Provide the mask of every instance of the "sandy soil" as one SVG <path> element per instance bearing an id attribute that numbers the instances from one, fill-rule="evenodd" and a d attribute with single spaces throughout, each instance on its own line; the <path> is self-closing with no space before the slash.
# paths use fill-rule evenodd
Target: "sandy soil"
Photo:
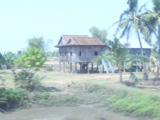
<path id="1" fill-rule="evenodd" d="M 82 107 L 58 107 L 40 108 L 34 108 L 30 109 L 18 110 L 18 111 L 5 114 L 0 115 L 0 120 L 138 120 L 134 118 L 133 118 L 118 114 L 107 111 L 101 109 L 95 108 L 86 107 L 80 106 Z"/>

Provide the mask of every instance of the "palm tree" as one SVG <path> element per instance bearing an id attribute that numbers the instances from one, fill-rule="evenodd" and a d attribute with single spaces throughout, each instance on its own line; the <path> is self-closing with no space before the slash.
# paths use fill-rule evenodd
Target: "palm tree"
<path id="1" fill-rule="evenodd" d="M 118 68 L 119 72 L 119 79 L 122 84 L 123 81 L 122 76 L 122 72 L 124 68 L 125 70 L 125 66 L 126 60 L 127 60 L 129 56 L 128 57 L 129 53 L 128 55 L 129 51 L 129 49 L 127 49 L 128 45 L 128 44 L 123 45 L 118 41 L 120 40 L 116 38 L 112 41 L 109 41 L 109 43 L 112 49 L 111 51 L 107 51 L 105 52 L 100 56 L 99 56 L 93 60 L 97 62 L 103 59 L 106 61 L 109 61 L 110 62 Z"/>
<path id="2" fill-rule="evenodd" d="M 139 10 L 138 7 L 138 0 L 128 0 L 127 3 L 129 6 L 129 8 L 123 12 L 120 16 L 120 20 L 118 22 L 119 24 L 115 34 L 116 35 L 118 34 L 121 29 L 122 31 L 120 35 L 120 38 L 124 37 L 125 35 L 128 42 L 130 36 L 131 30 L 134 30 L 138 38 L 141 51 L 141 55 L 143 55 L 143 51 L 142 44 L 141 40 L 140 33 L 141 32 L 145 30 L 143 27 L 144 27 L 143 22 L 141 20 L 141 16 L 146 13 L 145 12 L 143 13 L 142 11 L 144 7 L 145 9 L 145 5 L 143 5 Z M 145 66 L 143 63 L 144 70 L 143 77 L 143 79 L 147 79 L 146 71 Z"/>
<path id="3" fill-rule="evenodd" d="M 152 0 L 153 4 L 153 11 L 148 10 L 147 12 L 149 13 L 142 15 L 142 21 L 145 27 L 144 30 L 144 31 L 146 31 L 147 32 L 143 32 L 149 35 L 146 38 L 146 40 L 151 41 L 151 36 L 152 34 L 156 37 L 157 41 L 155 41 L 159 44 L 157 45 L 158 47 L 158 66 L 157 75 L 156 79 L 158 79 L 160 66 L 160 0 Z"/>

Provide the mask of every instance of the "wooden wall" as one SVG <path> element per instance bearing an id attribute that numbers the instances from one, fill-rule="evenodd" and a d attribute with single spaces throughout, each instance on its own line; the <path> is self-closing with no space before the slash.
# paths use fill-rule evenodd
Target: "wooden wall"
<path id="1" fill-rule="evenodd" d="M 140 48 L 131 48 L 130 50 L 130 54 L 132 54 L 137 55 L 135 54 L 141 55 L 141 51 Z M 151 55 L 151 49 L 148 48 L 147 50 L 147 48 L 143 48 L 143 52 L 146 57 L 150 57 Z"/>
<path id="2" fill-rule="evenodd" d="M 104 51 L 109 49 L 105 46 L 68 46 L 66 47 L 60 47 L 59 50 L 59 54 L 60 62 L 91 62 L 93 58 L 94 58 L 101 54 Z"/>

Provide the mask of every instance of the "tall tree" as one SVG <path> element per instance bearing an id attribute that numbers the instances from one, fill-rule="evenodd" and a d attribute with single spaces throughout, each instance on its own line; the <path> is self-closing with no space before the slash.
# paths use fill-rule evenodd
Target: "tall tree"
<path id="1" fill-rule="evenodd" d="M 160 66 L 160 0 L 152 0 L 153 4 L 153 10 L 149 10 L 147 11 L 148 13 L 142 16 L 142 21 L 143 21 L 145 25 L 145 30 L 148 32 L 145 32 L 149 35 L 148 36 L 146 39 L 149 41 L 151 40 L 151 36 L 152 34 L 156 37 L 157 41 L 155 41 L 159 44 L 157 44 L 158 52 L 157 50 L 158 56 L 158 63 L 157 78 L 155 79 L 158 79 Z"/>
<path id="2" fill-rule="evenodd" d="M 99 60 L 103 59 L 107 61 L 110 61 L 114 66 L 115 64 L 116 69 L 117 67 L 119 71 L 119 78 L 120 82 L 123 82 L 122 75 L 122 73 L 125 68 L 125 63 L 127 63 L 129 57 L 129 53 L 128 44 L 126 44 L 122 45 L 119 41 L 120 40 L 116 38 L 112 41 L 109 41 L 109 45 L 110 45 L 112 49 L 111 51 L 107 51 L 105 52 L 100 56 L 99 56 L 93 60 L 97 61 L 101 61 Z"/>
<path id="3" fill-rule="evenodd" d="M 46 61 L 45 50 L 45 44 L 43 38 L 31 38 L 33 39 L 29 39 L 28 42 L 28 46 L 27 50 L 22 53 L 18 58 L 16 61 L 17 64 L 21 66 L 27 66 L 25 67 L 35 68 L 35 69 L 42 66 L 45 61 Z"/>
<path id="4" fill-rule="evenodd" d="M 100 29 L 94 26 L 89 29 L 89 30 L 93 37 L 96 37 L 100 39 L 103 43 L 107 44 L 107 37 L 106 39 L 107 35 L 107 31 L 104 29 L 100 30 Z"/>
<path id="5" fill-rule="evenodd" d="M 144 14 L 142 9 L 146 6 L 144 5 L 138 9 L 138 0 L 128 0 L 127 3 L 129 7 L 128 9 L 123 12 L 120 16 L 120 20 L 118 22 L 118 27 L 116 31 L 116 32 L 115 36 L 116 35 L 118 34 L 120 30 L 122 31 L 120 35 L 120 38 L 124 37 L 125 35 L 128 42 L 130 35 L 131 31 L 133 31 L 134 30 L 136 34 L 139 41 L 139 43 L 141 51 L 141 55 L 143 55 L 143 51 L 142 44 L 141 40 L 140 33 L 141 32 L 143 28 L 141 27 L 145 27 L 141 24 L 144 22 L 141 22 L 141 16 L 146 13 L 144 11 Z M 146 65 L 143 65 L 144 69 L 143 79 L 147 79 L 146 71 L 145 66 Z"/>
<path id="6" fill-rule="evenodd" d="M 42 37 L 35 37 L 28 40 L 28 48 L 32 47 L 45 50 L 46 48 L 46 44 Z"/>
<path id="7" fill-rule="evenodd" d="M 29 49 L 21 54 L 16 61 L 17 64 L 21 66 L 25 66 L 30 68 L 34 68 L 41 67 L 46 60 L 46 58 L 44 54 L 44 51 L 41 49 L 35 48 L 33 47 Z"/>
<path id="8" fill-rule="evenodd" d="M 3 54 L 4 61 L 4 65 L 5 63 L 9 69 L 10 68 L 14 66 L 14 63 L 17 57 L 17 55 L 15 55 L 15 54 L 11 52 L 6 52 L 8 53 Z"/>

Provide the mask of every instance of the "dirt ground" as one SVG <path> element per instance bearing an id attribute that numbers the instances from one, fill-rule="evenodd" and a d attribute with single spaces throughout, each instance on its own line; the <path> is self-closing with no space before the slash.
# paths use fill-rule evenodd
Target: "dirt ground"
<path id="1" fill-rule="evenodd" d="M 16 111 L 16 112 L 0 115 L 0 119 L 3 120 L 138 120 L 136 119 L 119 114 L 116 114 L 111 112 L 96 108 L 80 106 L 81 107 L 58 107 L 40 108 L 36 108 L 21 110 Z"/>

